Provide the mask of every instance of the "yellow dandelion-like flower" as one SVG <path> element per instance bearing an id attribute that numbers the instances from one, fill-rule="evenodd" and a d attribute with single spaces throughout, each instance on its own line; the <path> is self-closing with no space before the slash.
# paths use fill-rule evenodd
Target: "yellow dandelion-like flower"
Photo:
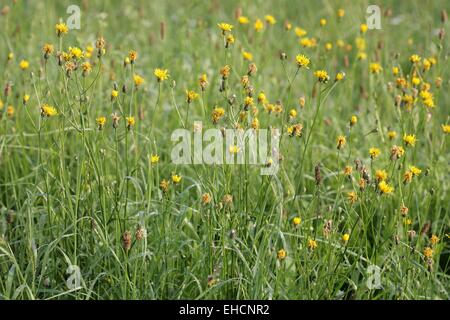
<path id="1" fill-rule="evenodd" d="M 135 118 L 133 116 L 130 116 L 126 117 L 127 125 L 127 127 L 129 130 L 135 125 L 136 121 L 135 123 Z"/>
<path id="2" fill-rule="evenodd" d="M 102 130 L 104 126 L 106 123 L 106 117 L 102 116 L 99 117 L 95 119 L 97 120 L 95 120 L 99 130 Z"/>
<path id="3" fill-rule="evenodd" d="M 284 249 L 280 249 L 277 253 L 277 258 L 280 260 L 284 260 L 286 258 L 287 254 L 285 250 Z"/>
<path id="4" fill-rule="evenodd" d="M 314 72 L 314 76 L 319 80 L 317 81 L 324 83 L 328 82 L 329 78 L 327 71 L 323 70 L 318 70 Z"/>
<path id="5" fill-rule="evenodd" d="M 433 252 L 434 253 L 432 248 L 428 247 L 426 247 L 423 251 L 424 256 L 427 258 L 431 258 L 433 256 Z"/>
<path id="6" fill-rule="evenodd" d="M 388 131 L 387 136 L 388 134 L 388 138 L 391 140 L 394 139 L 397 135 L 398 134 L 394 131 Z"/>
<path id="7" fill-rule="evenodd" d="M 440 239 L 437 235 L 433 234 L 430 239 L 430 241 L 432 245 L 437 245 L 435 244 L 439 243 Z"/>
<path id="8" fill-rule="evenodd" d="M 221 29 L 223 34 L 224 34 L 225 36 L 226 32 L 231 32 L 232 28 L 233 30 L 233 25 L 226 23 L 218 23 L 217 26 L 218 26 L 220 30 Z"/>
<path id="9" fill-rule="evenodd" d="M 343 242 L 347 243 L 349 241 L 350 235 L 351 234 L 346 233 L 344 235 L 343 233 L 342 240 Z"/>
<path id="10" fill-rule="evenodd" d="M 299 27 L 296 27 L 294 30 L 296 35 L 299 37 L 303 37 L 307 35 L 307 31 Z"/>
<path id="11" fill-rule="evenodd" d="M 415 135 L 413 134 L 404 134 L 403 139 L 403 140 L 407 146 L 410 146 L 414 147 L 417 140 Z"/>
<path id="12" fill-rule="evenodd" d="M 199 97 L 199 94 L 192 90 L 187 90 L 185 91 L 186 95 L 186 100 L 188 104 L 195 100 Z"/>
<path id="13" fill-rule="evenodd" d="M 302 220 L 301 219 L 300 217 L 294 217 L 292 221 L 293 225 L 296 226 L 300 225 Z"/>
<path id="14" fill-rule="evenodd" d="M 315 250 L 317 247 L 318 246 L 317 241 L 313 240 L 314 239 L 309 239 L 307 243 L 307 247 L 311 250 Z"/>
<path id="15" fill-rule="evenodd" d="M 386 181 L 388 177 L 388 175 L 386 171 L 384 170 L 376 170 L 375 175 L 376 179 L 378 182 L 382 181 Z"/>
<path id="16" fill-rule="evenodd" d="M 19 64 L 19 67 L 23 70 L 25 70 L 29 68 L 29 62 L 26 60 L 21 60 Z"/>
<path id="17" fill-rule="evenodd" d="M 153 165 L 157 164 L 159 161 L 160 157 L 156 154 L 152 154 L 150 157 L 150 163 Z"/>
<path id="18" fill-rule="evenodd" d="M 446 124 L 442 124 L 441 126 L 443 133 L 448 134 L 450 133 L 450 125 Z"/>
<path id="19" fill-rule="evenodd" d="M 264 24 L 263 21 L 262 21 L 259 19 L 257 19 L 254 24 L 254 27 L 255 31 L 259 32 L 260 31 L 264 28 Z"/>
<path id="20" fill-rule="evenodd" d="M 360 31 L 362 34 L 366 33 L 368 29 L 368 25 L 366 24 L 361 24 L 360 27 Z"/>
<path id="21" fill-rule="evenodd" d="M 229 152 L 232 154 L 236 154 L 240 152 L 240 148 L 236 145 L 231 145 L 229 148 Z"/>
<path id="22" fill-rule="evenodd" d="M 157 79 L 158 82 L 162 82 L 166 80 L 170 77 L 169 72 L 167 69 L 163 69 L 157 68 L 154 71 L 154 75 Z"/>
<path id="23" fill-rule="evenodd" d="M 382 68 L 380 64 L 375 62 L 371 63 L 370 62 L 369 69 L 372 74 L 379 74 L 382 70 Z"/>
<path id="24" fill-rule="evenodd" d="M 322 26 L 322 27 L 326 25 L 327 24 L 327 20 L 323 18 L 322 17 L 319 21 L 320 26 Z"/>
<path id="25" fill-rule="evenodd" d="M 242 25 L 249 24 L 250 21 L 248 17 L 244 16 L 239 16 L 238 19 L 239 24 L 244 24 Z"/>
<path id="26" fill-rule="evenodd" d="M 61 35 L 67 34 L 69 30 L 68 26 L 64 23 L 63 24 L 62 22 L 55 25 L 55 30 L 58 37 L 63 36 Z"/>
<path id="27" fill-rule="evenodd" d="M 136 87 L 138 87 L 142 85 L 145 81 L 143 77 L 137 74 L 134 74 L 133 76 L 133 80 Z"/>
<path id="28" fill-rule="evenodd" d="M 352 191 L 353 192 L 348 192 L 347 195 L 348 201 L 352 204 L 356 203 L 356 202 L 358 198 L 356 192 Z"/>
<path id="29" fill-rule="evenodd" d="M 346 144 L 346 140 L 345 136 L 344 136 L 341 135 L 337 137 L 337 148 L 338 150 L 342 149 L 345 145 Z"/>
<path id="30" fill-rule="evenodd" d="M 244 60 L 251 61 L 253 60 L 253 56 L 250 52 L 244 51 L 243 50 L 242 55 Z"/>
<path id="31" fill-rule="evenodd" d="M 354 114 L 352 117 L 351 115 L 350 122 L 350 126 L 354 126 L 356 124 L 358 119 L 357 118 Z"/>
<path id="32" fill-rule="evenodd" d="M 373 159 L 377 158 L 380 154 L 381 152 L 379 148 L 377 148 L 373 147 L 369 149 L 369 154 L 371 158 L 372 159 Z"/>
<path id="33" fill-rule="evenodd" d="M 421 58 L 419 55 L 415 54 L 414 54 L 410 56 L 409 61 L 414 64 L 420 62 Z"/>
<path id="34" fill-rule="evenodd" d="M 182 178 L 180 175 L 174 174 L 172 176 L 172 182 L 175 184 L 177 184 L 181 182 Z"/>
<path id="35" fill-rule="evenodd" d="M 340 18 L 344 17 L 345 13 L 345 10 L 341 8 L 340 7 L 337 11 L 337 15 L 339 19 Z"/>
<path id="36" fill-rule="evenodd" d="M 298 54 L 296 57 L 296 62 L 298 67 L 300 68 L 304 68 L 309 69 L 310 59 L 306 56 L 302 54 Z"/>
<path id="37" fill-rule="evenodd" d="M 41 106 L 41 116 L 44 117 L 52 117 L 58 114 L 57 110 L 54 107 L 47 104 L 43 104 L 45 105 Z"/>
<path id="38" fill-rule="evenodd" d="M 384 181 L 382 181 L 378 183 L 378 188 L 382 194 L 391 194 L 394 190 L 395 189 Z"/>

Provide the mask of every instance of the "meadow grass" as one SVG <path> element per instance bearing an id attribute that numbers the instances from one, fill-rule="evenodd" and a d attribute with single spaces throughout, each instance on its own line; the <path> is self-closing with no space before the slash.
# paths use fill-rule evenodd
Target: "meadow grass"
<path id="1" fill-rule="evenodd" d="M 204 1 L 86 1 L 81 1 L 81 29 L 56 34 L 55 24 L 66 21 L 69 1 L 2 1 L 0 56 L 1 61 L 0 146 L 0 299 L 448 299 L 450 291 L 448 141 L 449 125 L 448 34 L 448 1 L 380 1 L 382 30 L 364 30 L 368 1 Z M 173 130 L 183 128 L 194 131 L 194 121 L 202 121 L 203 128 L 280 129 L 280 168 L 276 175 L 260 175 L 260 169 L 271 164 L 215 165 L 175 165 L 171 159 Z M 232 24 L 232 31 L 220 30 L 219 23 Z M 261 19 L 262 30 L 255 30 L 256 19 Z"/>

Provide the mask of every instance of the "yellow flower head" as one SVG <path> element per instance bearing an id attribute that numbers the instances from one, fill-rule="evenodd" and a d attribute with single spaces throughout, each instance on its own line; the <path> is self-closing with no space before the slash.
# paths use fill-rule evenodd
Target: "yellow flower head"
<path id="1" fill-rule="evenodd" d="M 27 104 L 30 98 L 30 95 L 26 94 L 25 93 L 22 100 L 23 104 Z"/>
<path id="2" fill-rule="evenodd" d="M 102 116 L 97 118 L 96 119 L 96 123 L 99 129 L 99 130 L 103 129 L 103 128 L 106 123 L 106 117 Z"/>
<path id="3" fill-rule="evenodd" d="M 308 67 L 310 63 L 310 59 L 304 55 L 302 54 L 298 54 L 296 57 L 296 62 L 298 67 L 301 68 L 303 67 L 308 69 Z"/>
<path id="4" fill-rule="evenodd" d="M 430 241 L 432 245 L 436 245 L 440 240 L 440 239 L 437 235 L 433 234 L 430 239 Z"/>
<path id="5" fill-rule="evenodd" d="M 322 17 L 319 21 L 320 26 L 322 26 L 322 27 L 326 25 L 327 24 L 327 20 L 323 18 Z"/>
<path id="6" fill-rule="evenodd" d="M 133 80 L 136 87 L 138 87 L 142 85 L 145 81 L 143 77 L 137 74 L 134 74 L 133 76 Z"/>
<path id="7" fill-rule="evenodd" d="M 415 176 L 419 176 L 421 174 L 422 170 L 414 166 L 409 166 L 409 171 Z"/>
<path id="8" fill-rule="evenodd" d="M 190 103 L 195 100 L 199 97 L 199 94 L 192 90 L 187 90 L 185 91 L 186 95 L 186 99 L 187 103 Z"/>
<path id="9" fill-rule="evenodd" d="M 344 17 L 345 13 L 345 10 L 341 8 L 337 10 L 337 14 L 338 18 L 340 18 Z"/>
<path id="10" fill-rule="evenodd" d="M 378 188 L 382 194 L 389 194 L 393 192 L 394 190 L 395 189 L 384 181 L 382 181 L 378 183 Z"/>
<path id="11" fill-rule="evenodd" d="M 280 249 L 277 253 L 277 257 L 279 260 L 283 260 L 285 259 L 287 254 L 285 250 L 284 249 Z"/>
<path id="12" fill-rule="evenodd" d="M 371 159 L 374 159 L 379 156 L 381 152 L 380 149 L 373 147 L 369 149 L 369 152 Z"/>
<path id="13" fill-rule="evenodd" d="M 366 24 L 361 24 L 360 27 L 360 31 L 362 34 L 366 33 L 368 29 L 368 25 Z"/>
<path id="14" fill-rule="evenodd" d="M 135 63 L 133 62 L 137 59 L 138 53 L 136 51 L 132 50 L 130 51 L 129 52 L 128 56 L 131 63 Z"/>
<path id="15" fill-rule="evenodd" d="M 375 175 L 376 179 L 378 182 L 382 181 L 386 181 L 388 177 L 388 175 L 386 171 L 384 170 L 376 170 Z"/>
<path id="16" fill-rule="evenodd" d="M 212 113 L 212 120 L 215 125 L 225 114 L 225 112 L 224 108 L 219 107 L 215 107 Z"/>
<path id="17" fill-rule="evenodd" d="M 113 99 L 118 97 L 119 93 L 118 91 L 113 89 L 111 92 L 111 98 Z"/>
<path id="18" fill-rule="evenodd" d="M 300 225 L 302 220 L 301 219 L 300 217 L 294 217 L 292 221 L 293 225 L 296 226 Z"/>
<path id="19" fill-rule="evenodd" d="M 316 241 L 312 239 L 309 239 L 307 243 L 307 247 L 311 250 L 312 250 L 316 249 L 318 245 Z"/>
<path id="20" fill-rule="evenodd" d="M 357 118 L 354 114 L 353 116 L 351 116 L 350 122 L 350 126 L 354 126 L 357 122 Z"/>
<path id="21" fill-rule="evenodd" d="M 328 73 L 324 70 L 318 70 L 314 72 L 314 76 L 319 80 L 317 81 L 324 83 L 328 82 L 329 78 Z"/>
<path id="22" fill-rule="evenodd" d="M 157 164 L 159 161 L 160 157 L 156 154 L 152 154 L 150 158 L 150 163 L 153 165 Z"/>
<path id="23" fill-rule="evenodd" d="M 337 137 L 337 149 L 339 150 L 344 147 L 346 143 L 346 137 L 341 135 Z"/>
<path id="24" fill-rule="evenodd" d="M 370 63 L 369 68 L 370 72 L 373 74 L 379 74 L 382 70 L 382 68 L 380 64 L 375 62 L 374 63 Z"/>
<path id="25" fill-rule="evenodd" d="M 162 82 L 170 77 L 169 72 L 167 69 L 163 69 L 157 68 L 154 71 L 154 75 L 157 79 L 158 82 Z"/>
<path id="26" fill-rule="evenodd" d="M 128 129 L 131 129 L 135 124 L 135 118 L 132 116 L 128 116 L 127 118 L 126 116 L 127 125 Z"/>
<path id="27" fill-rule="evenodd" d="M 239 16 L 238 18 L 238 22 L 241 24 L 248 24 L 250 21 L 248 17 L 244 16 Z"/>
<path id="28" fill-rule="evenodd" d="M 352 191 L 350 192 L 348 192 L 347 195 L 348 201 L 352 204 L 354 204 L 357 200 L 358 197 L 357 196 L 356 192 Z"/>
<path id="29" fill-rule="evenodd" d="M 253 60 L 253 56 L 250 52 L 244 51 L 243 50 L 242 55 L 244 60 L 251 61 Z"/>
<path id="30" fill-rule="evenodd" d="M 175 184 L 177 184 L 181 182 L 182 178 L 180 175 L 174 174 L 172 176 L 172 182 Z"/>
<path id="31" fill-rule="evenodd" d="M 262 21 L 259 19 L 257 19 L 254 24 L 254 28 L 257 32 L 261 31 L 264 27 L 263 21 Z"/>
<path id="32" fill-rule="evenodd" d="M 450 125 L 448 124 L 442 124 L 441 126 L 443 133 L 447 134 L 450 133 Z"/>
<path id="33" fill-rule="evenodd" d="M 82 58 L 84 54 L 82 50 L 80 48 L 76 47 L 69 47 L 69 52 L 70 56 L 75 58 L 78 59 Z"/>
<path id="34" fill-rule="evenodd" d="M 335 81 L 340 81 L 344 79 L 345 77 L 345 72 L 341 72 L 343 71 L 339 72 L 338 72 L 335 77 Z"/>
<path id="35" fill-rule="evenodd" d="M 297 115 L 297 111 L 295 109 L 291 109 L 289 112 L 289 117 L 291 118 L 295 118 Z"/>
<path id="36" fill-rule="evenodd" d="M 387 134 L 389 139 L 391 140 L 395 138 L 397 134 L 395 131 L 388 131 L 388 132 Z"/>
<path id="37" fill-rule="evenodd" d="M 44 117 L 51 117 L 57 115 L 57 111 L 54 107 L 47 104 L 43 104 L 45 105 L 41 106 L 41 116 Z"/>
<path id="38" fill-rule="evenodd" d="M 26 60 L 21 60 L 19 64 L 19 67 L 23 70 L 25 70 L 29 68 L 29 62 Z"/>
<path id="39" fill-rule="evenodd" d="M 409 59 L 411 63 L 415 64 L 416 63 L 420 62 L 421 58 L 419 55 L 415 54 L 411 55 Z"/>
<path id="40" fill-rule="evenodd" d="M 410 146 L 414 147 L 417 140 L 415 135 L 413 134 L 404 134 L 403 139 L 403 140 L 407 146 Z"/>
<path id="41" fill-rule="evenodd" d="M 232 154 L 236 154 L 240 152 L 240 148 L 236 145 L 230 145 L 229 150 L 230 153 Z"/>
<path id="42" fill-rule="evenodd" d="M 426 247 L 423 252 L 424 256 L 427 258 L 431 258 L 433 255 L 433 249 L 429 247 Z"/>
<path id="43" fill-rule="evenodd" d="M 232 28 L 233 30 L 233 25 L 226 23 L 218 23 L 217 26 L 221 29 L 223 34 L 225 35 L 226 32 L 231 32 Z"/>
<path id="44" fill-rule="evenodd" d="M 274 25 L 276 23 L 276 19 L 271 15 L 266 15 L 265 18 L 266 22 L 271 25 Z"/>
<path id="45" fill-rule="evenodd" d="M 307 35 L 307 31 L 299 27 L 296 27 L 294 30 L 296 35 L 299 37 L 303 37 Z"/>
<path id="46" fill-rule="evenodd" d="M 7 116 L 10 118 L 12 118 L 13 117 L 15 112 L 15 108 L 14 107 L 10 105 L 10 106 L 7 107 L 6 112 Z"/>
<path id="47" fill-rule="evenodd" d="M 46 58 L 53 53 L 54 49 L 53 45 L 51 44 L 46 43 L 46 45 L 45 43 L 42 49 L 43 54 L 44 52 L 44 57 Z"/>
<path id="48" fill-rule="evenodd" d="M 342 241 L 344 242 L 348 242 L 350 237 L 351 236 L 347 233 L 345 233 L 342 237 Z"/>
<path id="49" fill-rule="evenodd" d="M 68 33 L 69 30 L 67 25 L 64 23 L 59 23 L 55 25 L 55 28 L 57 36 L 59 37 L 63 35 Z"/>

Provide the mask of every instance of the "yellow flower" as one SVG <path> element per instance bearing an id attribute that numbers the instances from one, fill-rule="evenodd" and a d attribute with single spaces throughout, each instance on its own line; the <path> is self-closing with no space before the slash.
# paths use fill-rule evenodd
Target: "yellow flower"
<path id="1" fill-rule="evenodd" d="M 234 37 L 231 33 L 226 36 L 226 40 L 227 46 L 226 45 L 227 49 L 229 45 L 234 43 L 235 42 L 235 38 Z"/>
<path id="2" fill-rule="evenodd" d="M 319 22 L 320 26 L 322 26 L 322 27 L 326 25 L 327 24 L 327 20 L 323 18 L 321 18 Z"/>
<path id="3" fill-rule="evenodd" d="M 347 233 L 345 233 L 342 237 L 342 241 L 344 242 L 348 242 L 350 237 L 351 236 Z"/>
<path id="4" fill-rule="evenodd" d="M 266 22 L 271 25 L 274 25 L 276 22 L 275 18 L 271 15 L 266 15 L 265 18 Z"/>
<path id="5" fill-rule="evenodd" d="M 351 175 L 353 170 L 352 166 L 346 165 L 348 166 L 345 166 L 344 170 L 344 174 L 345 176 L 349 176 Z"/>
<path id="6" fill-rule="evenodd" d="M 215 107 L 212 113 L 212 120 L 215 125 L 225 114 L 225 110 L 223 108 L 219 107 Z"/>
<path id="7" fill-rule="evenodd" d="M 70 53 L 71 57 L 74 57 L 78 59 L 82 58 L 84 54 L 82 50 L 80 48 L 76 47 L 69 47 L 69 55 Z"/>
<path id="8" fill-rule="evenodd" d="M 310 48 L 314 47 L 318 44 L 317 43 L 315 38 L 309 38 L 305 37 L 300 39 L 300 43 L 303 47 Z"/>
<path id="9" fill-rule="evenodd" d="M 285 250 L 284 249 L 280 249 L 277 253 L 277 256 L 279 260 L 283 260 L 285 259 L 287 254 Z"/>
<path id="10" fill-rule="evenodd" d="M 308 69 L 308 67 L 310 63 L 310 59 L 304 55 L 302 54 L 298 54 L 296 57 L 296 62 L 298 67 L 301 68 L 303 67 Z"/>
<path id="11" fill-rule="evenodd" d="M 291 118 L 295 118 L 297 115 L 297 111 L 295 109 L 291 109 L 289 112 L 289 117 Z"/>
<path id="12" fill-rule="evenodd" d="M 407 146 L 411 146 L 414 147 L 417 140 L 415 135 L 413 134 L 404 134 L 403 139 L 403 140 Z"/>
<path id="13" fill-rule="evenodd" d="M 233 154 L 238 154 L 236 153 L 240 152 L 240 148 L 236 145 L 230 145 L 229 150 L 230 153 Z"/>
<path id="14" fill-rule="evenodd" d="M 354 115 L 353 115 L 350 120 L 350 126 L 354 126 L 357 122 L 357 117 Z"/>
<path id="15" fill-rule="evenodd" d="M 244 60 L 251 61 L 253 60 L 253 55 L 249 52 L 244 51 L 243 50 L 242 55 L 244 59 Z"/>
<path id="16" fill-rule="evenodd" d="M 69 29 L 68 28 L 66 24 L 61 22 L 61 23 L 56 24 L 55 27 L 56 33 L 58 37 L 59 37 L 64 34 L 67 34 Z"/>
<path id="17" fill-rule="evenodd" d="M 29 68 L 29 62 L 26 60 L 21 60 L 19 64 L 19 67 L 23 70 L 25 70 Z"/>
<path id="18" fill-rule="evenodd" d="M 375 175 L 376 179 L 378 182 L 382 181 L 386 181 L 388 176 L 387 172 L 384 170 L 376 170 Z"/>
<path id="19" fill-rule="evenodd" d="M 9 55 L 7 57 L 8 61 L 10 61 L 14 58 L 14 54 L 11 52 L 7 54 Z"/>
<path id="20" fill-rule="evenodd" d="M 316 241 L 312 239 L 309 239 L 307 245 L 310 250 L 312 250 L 316 249 L 318 245 Z"/>
<path id="21" fill-rule="evenodd" d="M 12 118 L 14 115 L 15 111 L 14 107 L 10 105 L 10 106 L 7 107 L 6 112 L 7 116 L 10 118 Z"/>
<path id="22" fill-rule="evenodd" d="M 347 193 L 347 197 L 350 203 L 353 204 L 356 202 L 358 197 L 357 196 L 356 192 L 352 191 Z"/>
<path id="23" fill-rule="evenodd" d="M 369 68 L 369 69 L 372 74 L 379 74 L 382 70 L 382 68 L 380 64 L 378 63 L 370 63 Z"/>
<path id="24" fill-rule="evenodd" d="M 134 74 L 133 76 L 133 80 L 136 87 L 138 87 L 144 83 L 145 82 L 144 78 L 137 74 Z"/>
<path id="25" fill-rule="evenodd" d="M 244 101 L 244 105 L 247 109 L 250 106 L 252 106 L 254 102 L 253 103 L 253 98 L 249 96 L 248 96 L 246 97 L 245 97 Z"/>
<path id="26" fill-rule="evenodd" d="M 224 36 L 226 32 L 229 32 L 233 29 L 233 25 L 226 23 L 218 23 L 217 25 L 222 31 L 222 32 Z"/>
<path id="27" fill-rule="evenodd" d="M 368 28 L 367 24 L 361 24 L 360 27 L 360 31 L 362 34 L 367 32 Z"/>
<path id="28" fill-rule="evenodd" d="M 292 221 L 293 225 L 296 226 L 300 225 L 302 220 L 301 219 L 300 217 L 294 217 Z"/>
<path id="29" fill-rule="evenodd" d="M 388 132 L 387 134 L 389 139 L 391 140 L 395 138 L 397 134 L 395 131 L 388 131 Z"/>
<path id="30" fill-rule="evenodd" d="M 135 118 L 132 116 L 128 116 L 130 117 L 126 117 L 127 124 L 127 128 L 130 130 L 135 124 Z"/>
<path id="31" fill-rule="evenodd" d="M 208 84 L 207 75 L 204 73 L 200 76 L 199 81 L 200 86 L 202 89 L 203 92 Z"/>
<path id="32" fill-rule="evenodd" d="M 344 147 L 346 143 L 346 137 L 341 135 L 337 137 L 337 149 L 339 150 Z"/>
<path id="33" fill-rule="evenodd" d="M 199 97 L 199 94 L 192 90 L 187 90 L 185 91 L 186 93 L 186 99 L 187 103 L 190 103 L 195 100 Z"/>
<path id="34" fill-rule="evenodd" d="M 130 62 L 133 64 L 135 60 L 136 60 L 138 55 L 136 51 L 132 50 L 130 50 L 128 55 Z"/>
<path id="35" fill-rule="evenodd" d="M 419 55 L 415 54 L 414 54 L 412 55 L 411 55 L 409 59 L 411 63 L 416 63 L 420 62 L 421 58 Z"/>
<path id="36" fill-rule="evenodd" d="M 248 17 L 244 16 L 240 16 L 238 19 L 238 22 L 241 24 L 248 24 L 250 22 Z"/>
<path id="37" fill-rule="evenodd" d="M 181 182 L 182 178 L 180 175 L 174 174 L 172 176 L 172 182 L 175 184 L 179 184 L 177 183 Z"/>
<path id="38" fill-rule="evenodd" d="M 345 13 L 344 9 L 341 8 L 337 10 L 337 16 L 340 18 L 344 17 Z"/>
<path id="39" fill-rule="evenodd" d="M 380 149 L 372 147 L 372 148 L 369 149 L 369 152 L 371 159 L 374 159 L 379 156 L 381 152 Z"/>
<path id="40" fill-rule="evenodd" d="M 259 125 L 259 120 L 256 118 L 254 118 L 251 123 L 251 127 L 255 130 L 259 129 L 260 123 Z"/>
<path id="41" fill-rule="evenodd" d="M 53 45 L 51 44 L 46 43 L 46 45 L 45 43 L 42 49 L 43 54 L 44 52 L 44 57 L 47 59 L 49 56 L 50 55 L 53 53 L 54 49 Z"/>
<path id="42" fill-rule="evenodd" d="M 92 66 L 90 62 L 86 61 L 82 63 L 81 67 L 83 72 L 83 76 L 87 76 L 86 75 L 91 72 L 92 68 Z"/>
<path id="43" fill-rule="evenodd" d="M 440 240 L 440 239 L 437 235 L 433 234 L 430 239 L 430 241 L 432 245 L 436 245 Z"/>
<path id="44" fill-rule="evenodd" d="M 391 149 L 391 157 L 390 155 L 391 160 L 396 160 L 403 156 L 405 152 L 404 148 L 400 146 L 394 145 Z"/>
<path id="45" fill-rule="evenodd" d="M 415 176 L 419 176 L 421 174 L 422 170 L 414 166 L 409 166 L 409 171 Z"/>
<path id="46" fill-rule="evenodd" d="M 102 116 L 97 118 L 96 119 L 96 124 L 98 125 L 98 129 L 101 130 L 102 130 L 106 122 L 106 117 Z"/>
<path id="47" fill-rule="evenodd" d="M 378 183 L 378 187 L 381 193 L 384 194 L 389 194 L 393 192 L 394 190 L 395 189 L 384 181 L 382 181 Z"/>
<path id="48" fill-rule="evenodd" d="M 111 98 L 113 99 L 118 97 L 119 93 L 117 90 L 112 90 L 111 93 Z"/>
<path id="49" fill-rule="evenodd" d="M 427 258 L 431 258 L 433 255 L 433 249 L 429 247 L 426 247 L 423 252 L 424 256 Z"/>
<path id="50" fill-rule="evenodd" d="M 399 71 L 399 67 L 392 67 L 392 72 L 394 76 L 397 76 L 398 75 L 400 70 Z"/>
<path id="51" fill-rule="evenodd" d="M 367 58 L 367 54 L 364 52 L 358 52 L 357 57 L 358 60 L 366 60 Z"/>
<path id="52" fill-rule="evenodd" d="M 345 72 L 338 72 L 335 77 L 335 81 L 340 81 L 344 79 L 345 77 Z"/>
<path id="53" fill-rule="evenodd" d="M 288 134 L 292 137 L 297 136 L 297 137 L 301 137 L 302 135 L 303 125 L 301 124 L 295 124 L 295 125 L 288 127 L 287 130 Z"/>
<path id="54" fill-rule="evenodd" d="M 41 106 L 41 116 L 44 117 L 51 117 L 57 115 L 57 111 L 54 107 L 47 104 L 43 104 L 45 105 Z"/>
<path id="55" fill-rule="evenodd" d="M 326 83 L 329 79 L 328 73 L 324 70 L 318 70 L 314 72 L 314 76 L 318 79 L 319 82 Z"/>
<path id="56" fill-rule="evenodd" d="M 296 27 L 294 31 L 295 31 L 295 34 L 299 37 L 305 37 L 303 36 L 307 35 L 307 31 L 299 27 Z"/>
<path id="57" fill-rule="evenodd" d="M 333 46 L 332 43 L 328 42 L 325 44 L 325 48 L 328 52 L 329 51 L 331 50 Z"/>
<path id="58" fill-rule="evenodd" d="M 258 95 L 257 99 L 258 101 L 258 103 L 265 104 L 268 102 L 267 98 L 264 92 L 260 92 Z"/>
<path id="59" fill-rule="evenodd" d="M 158 68 L 154 70 L 154 74 L 157 79 L 158 82 L 161 82 L 168 79 L 170 77 L 169 72 L 167 69 L 162 69 Z"/>
<path id="60" fill-rule="evenodd" d="M 156 154 L 152 154 L 150 158 L 150 163 L 153 165 L 157 164 L 159 161 L 160 157 Z"/>
<path id="61" fill-rule="evenodd" d="M 161 190 L 165 193 L 167 193 L 169 188 L 169 182 L 165 179 L 164 179 L 160 182 L 160 186 L 159 184 Z"/>
<path id="62" fill-rule="evenodd" d="M 220 74 L 222 75 L 223 79 L 226 79 L 229 75 L 231 71 L 231 67 L 228 65 L 226 65 L 220 69 Z"/>
<path id="63" fill-rule="evenodd" d="M 23 104 L 27 104 L 28 100 L 29 102 L 30 96 L 28 94 L 24 94 L 23 98 L 22 100 Z"/>
<path id="64" fill-rule="evenodd" d="M 447 134 L 450 133 L 450 125 L 446 124 L 442 124 L 441 126 L 443 133 Z"/>
<path id="65" fill-rule="evenodd" d="M 263 22 L 259 19 L 257 19 L 254 24 L 254 28 L 257 32 L 261 31 L 264 27 L 264 26 Z"/>

